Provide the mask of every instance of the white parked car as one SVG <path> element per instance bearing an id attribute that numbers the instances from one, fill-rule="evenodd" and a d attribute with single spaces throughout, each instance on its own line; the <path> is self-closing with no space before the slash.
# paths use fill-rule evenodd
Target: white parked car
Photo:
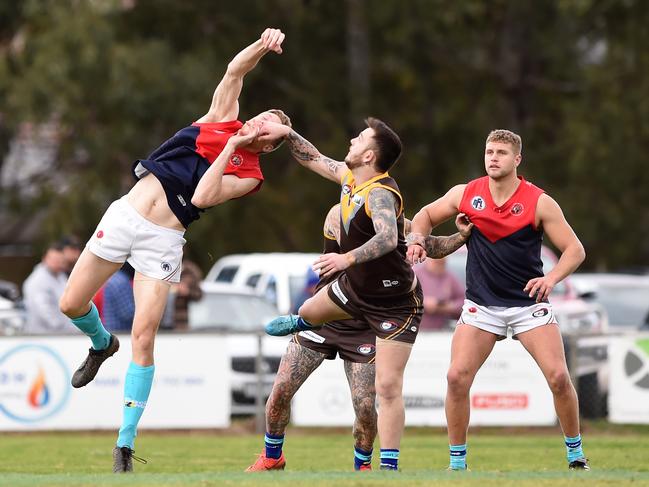
<path id="1" fill-rule="evenodd" d="M 252 253 L 250 254 L 235 254 L 226 256 L 218 260 L 213 266 L 205 278 L 206 282 L 228 283 L 238 286 L 245 286 L 253 289 L 255 293 L 264 296 L 276 306 L 280 314 L 289 314 L 294 308 L 297 300 L 302 294 L 305 288 L 308 270 L 321 254 L 315 253 Z"/>
<path id="2" fill-rule="evenodd" d="M 609 331 L 613 333 L 618 332 L 632 332 L 649 328 L 649 276 L 643 275 L 604 273 L 579 273 L 572 276 L 572 281 L 579 295 L 586 299 L 600 304 L 607 310 L 609 319 Z"/>
<path id="3" fill-rule="evenodd" d="M 217 331 L 226 333 L 227 347 L 231 357 L 231 412 L 235 415 L 255 414 L 255 402 L 259 384 L 255 366 L 258 353 L 259 334 L 262 334 L 262 356 L 261 369 L 263 373 L 262 382 L 264 403 L 270 393 L 280 360 L 290 337 L 270 337 L 263 334 L 263 326 L 278 315 L 276 307 L 263 297 L 258 295 L 252 289 L 222 283 L 204 282 L 200 284 L 204 294 L 201 300 L 189 303 L 189 328 L 193 331 Z"/>

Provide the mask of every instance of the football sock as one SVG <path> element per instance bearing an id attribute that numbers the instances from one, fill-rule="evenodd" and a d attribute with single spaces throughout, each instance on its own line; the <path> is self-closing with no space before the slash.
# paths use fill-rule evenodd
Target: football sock
<path id="1" fill-rule="evenodd" d="M 151 388 L 155 369 L 155 365 L 147 366 L 141 366 L 131 361 L 125 379 L 124 393 L 123 422 L 119 431 L 119 435 L 116 443 L 118 447 L 128 446 L 129 448 L 134 449 L 134 441 L 137 434 L 137 425 L 141 417 L 147 402 Z"/>
<path id="2" fill-rule="evenodd" d="M 299 331 L 303 331 L 310 330 L 314 328 L 313 325 L 312 325 L 301 317 L 298 316 L 297 323 L 297 330 Z"/>
<path id="3" fill-rule="evenodd" d="M 466 469 L 466 461 L 467 447 L 466 443 L 461 445 L 449 445 L 450 455 L 450 462 L 449 467 L 454 470 L 461 470 Z"/>
<path id="4" fill-rule="evenodd" d="M 267 432 L 266 431 L 264 442 L 265 440 L 265 456 L 268 458 L 279 459 L 282 453 L 283 444 L 284 440 L 284 434 L 280 435 L 273 435 Z"/>
<path id="5" fill-rule="evenodd" d="M 383 470 L 398 470 L 399 449 L 380 449 L 380 468 Z"/>
<path id="6" fill-rule="evenodd" d="M 581 434 L 580 434 L 575 437 L 564 437 L 567 453 L 567 459 L 569 463 L 575 460 L 580 458 L 584 458 L 584 454 L 582 448 Z"/>
<path id="7" fill-rule="evenodd" d="M 97 309 L 94 303 L 90 302 L 91 307 L 87 314 L 83 315 L 83 316 L 71 319 L 72 323 L 87 336 L 89 336 L 92 342 L 92 348 L 96 350 L 102 350 L 107 348 L 110 342 L 110 334 L 104 327 L 102 323 Z"/>
<path id="8" fill-rule="evenodd" d="M 361 466 L 366 465 L 371 465 L 372 453 L 373 450 L 371 449 L 367 451 L 357 447 L 354 447 L 354 470 L 360 470 Z"/>

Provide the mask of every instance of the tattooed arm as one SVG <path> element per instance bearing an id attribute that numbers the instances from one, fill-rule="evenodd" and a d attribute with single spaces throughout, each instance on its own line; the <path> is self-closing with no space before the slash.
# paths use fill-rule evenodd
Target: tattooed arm
<path id="1" fill-rule="evenodd" d="M 374 188 L 369 192 L 367 204 L 369 208 L 375 232 L 374 236 L 364 244 L 344 254 L 330 253 L 319 256 L 314 265 L 314 270 L 319 271 L 321 277 L 327 277 L 337 272 L 345 269 L 353 265 L 371 261 L 388 253 L 396 248 L 398 243 L 397 211 L 396 206 L 398 202 L 392 192 L 383 188 Z"/>
<path id="2" fill-rule="evenodd" d="M 332 207 L 329 211 L 327 215 L 324 223 L 323 230 L 324 236 L 332 240 L 336 240 L 339 245 L 340 241 L 340 204 L 338 203 Z"/>
<path id="3" fill-rule="evenodd" d="M 315 146 L 295 131 L 291 130 L 286 139 L 290 151 L 292 155 L 300 164 L 322 176 L 335 182 L 340 184 L 342 174 L 346 167 L 344 162 L 334 160 L 320 153 Z"/>
<path id="4" fill-rule="evenodd" d="M 406 242 L 409 247 L 409 255 L 411 247 L 416 246 L 421 247 L 427 256 L 436 259 L 442 258 L 452 253 L 467 242 L 470 236 L 473 225 L 466 216 L 465 214 L 461 213 L 456 216 L 455 222 L 459 232 L 453 235 L 440 237 L 430 235 L 426 236 L 416 233 L 409 233 L 406 237 Z M 425 256 L 418 255 L 410 261 L 413 265 L 426 259 Z"/>

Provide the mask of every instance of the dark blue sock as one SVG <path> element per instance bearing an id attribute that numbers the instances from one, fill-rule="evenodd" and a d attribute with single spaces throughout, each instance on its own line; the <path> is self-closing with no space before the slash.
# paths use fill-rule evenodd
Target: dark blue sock
<path id="1" fill-rule="evenodd" d="M 312 325 L 301 317 L 298 316 L 297 323 L 297 330 L 300 331 L 305 331 L 313 329 L 313 325 Z"/>
<path id="2" fill-rule="evenodd" d="M 358 447 L 354 447 L 354 470 L 360 470 L 361 466 L 366 465 L 371 465 L 372 452 L 373 450 L 366 451 Z"/>
<path id="3" fill-rule="evenodd" d="M 265 433 L 265 456 L 268 458 L 279 459 L 282 453 L 282 449 L 284 440 L 284 435 L 273 435 L 269 433 Z"/>
<path id="4" fill-rule="evenodd" d="M 380 468 L 383 470 L 398 470 L 399 449 L 380 449 Z"/>

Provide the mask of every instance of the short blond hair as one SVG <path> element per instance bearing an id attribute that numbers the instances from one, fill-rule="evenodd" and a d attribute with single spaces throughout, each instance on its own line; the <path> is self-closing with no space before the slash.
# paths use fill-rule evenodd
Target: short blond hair
<path id="1" fill-rule="evenodd" d="M 490 132 L 486 140 L 486 143 L 493 142 L 506 143 L 511 144 L 516 154 L 520 154 L 522 151 L 522 141 L 521 137 L 517 134 L 511 131 L 503 129 L 498 129 Z"/>

